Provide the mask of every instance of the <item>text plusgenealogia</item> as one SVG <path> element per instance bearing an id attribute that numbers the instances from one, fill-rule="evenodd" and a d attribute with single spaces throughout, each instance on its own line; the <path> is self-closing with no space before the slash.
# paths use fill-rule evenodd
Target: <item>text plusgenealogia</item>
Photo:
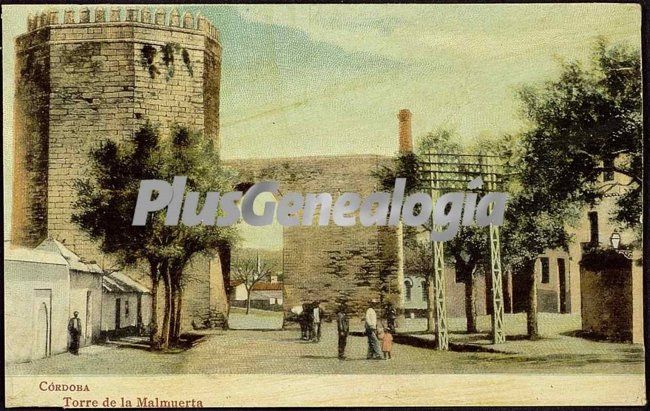
<path id="1" fill-rule="evenodd" d="M 133 226 L 146 226 L 148 214 L 166 209 L 165 225 L 176 225 L 180 223 L 188 226 L 203 225 L 231 226 L 242 220 L 252 226 L 270 225 L 275 217 L 281 226 L 312 226 L 315 219 L 318 226 L 328 226 L 332 220 L 337 227 L 353 226 L 359 223 L 364 226 L 397 226 L 400 221 L 409 226 L 421 226 L 432 223 L 434 228 L 431 232 L 431 241 L 448 241 L 456 235 L 461 224 L 465 226 L 474 225 L 481 227 L 491 225 L 502 225 L 508 194 L 500 192 L 489 192 L 482 195 L 479 201 L 477 192 L 452 192 L 443 194 L 434 201 L 429 194 L 421 192 L 411 194 L 405 197 L 405 178 L 397 178 L 392 192 L 374 192 L 363 199 L 358 193 L 350 192 L 341 193 L 335 201 L 330 193 L 309 193 L 289 192 L 279 195 L 279 182 L 267 181 L 256 183 L 247 192 L 237 191 L 224 193 L 206 192 L 202 201 L 200 192 L 185 192 L 187 176 L 176 176 L 171 184 L 162 180 L 142 180 L 133 217 Z M 271 193 L 279 200 L 265 202 L 262 213 L 256 214 L 252 206 L 261 193 Z M 482 184 L 480 177 L 467 184 L 472 188 L 479 188 Z M 203 206 L 198 210 L 200 202 Z"/>

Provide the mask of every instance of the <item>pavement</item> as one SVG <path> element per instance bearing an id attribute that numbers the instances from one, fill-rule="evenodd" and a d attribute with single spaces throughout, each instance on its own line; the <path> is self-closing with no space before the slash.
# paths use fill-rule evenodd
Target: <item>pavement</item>
<path id="1" fill-rule="evenodd" d="M 228 327 L 234 330 L 277 330 L 282 329 L 284 320 L 284 315 L 282 311 L 277 312 L 262 310 L 251 308 L 249 313 L 247 316 L 245 308 L 231 307 L 228 319 Z"/>
<path id="2" fill-rule="evenodd" d="M 644 370 L 644 353 L 641 347 L 628 344 L 600 343 L 569 336 L 559 336 L 539 341 L 512 341 L 507 343 L 509 352 L 436 351 L 426 347 L 397 343 L 393 344 L 393 360 L 366 360 L 367 340 L 361 336 L 349 336 L 346 353 L 349 359 L 341 362 L 337 357 L 337 337 L 335 323 L 324 323 L 322 340 L 318 343 L 300 341 L 298 327 L 282 330 L 253 330 L 203 331 L 204 338 L 190 349 L 176 353 L 162 353 L 115 346 L 94 346 L 83 348 L 78 357 L 66 353 L 27 363 L 6 365 L 5 370 L 8 375 L 75 374 L 79 375 L 208 374 L 420 374 L 454 373 L 463 374 L 496 373 L 578 374 L 585 373 L 614 374 L 642 374 Z M 361 331 L 361 322 L 354 320 L 351 324 L 353 331 Z"/>
<path id="3" fill-rule="evenodd" d="M 546 336 L 534 341 L 524 339 L 519 336 L 506 336 L 506 342 L 494 345 L 489 336 L 485 334 L 464 334 L 450 333 L 450 350 L 461 352 L 485 352 L 506 354 L 527 361 L 547 361 L 554 358 L 563 358 L 569 363 L 587 362 L 593 360 L 597 362 L 610 362 L 633 363 L 644 358 L 644 346 L 637 344 L 629 344 L 593 341 L 582 338 L 566 335 Z M 434 347 L 434 339 L 432 334 L 402 334 L 395 337 L 396 342 L 409 345 L 432 348 Z"/>
<path id="4" fill-rule="evenodd" d="M 526 315 L 522 314 L 506 314 L 504 318 L 504 328 L 506 339 L 505 343 L 494 344 L 490 338 L 491 325 L 489 316 L 478 317 L 478 333 L 467 333 L 465 319 L 454 318 L 449 320 L 449 333 L 450 350 L 464 352 L 485 352 L 506 354 L 520 362 L 541 363 L 557 359 L 574 366 L 591 362 L 610 363 L 635 363 L 644 358 L 644 345 L 634 344 L 614 343 L 606 341 L 594 341 L 579 337 L 577 332 L 581 325 L 579 315 L 539 313 L 538 322 L 541 338 L 533 341 L 526 338 Z M 405 344 L 430 348 L 434 347 L 434 335 L 423 331 L 426 327 L 426 320 L 420 319 L 411 320 L 407 319 L 401 333 L 396 336 L 396 341 Z"/>
<path id="5" fill-rule="evenodd" d="M 539 333 L 542 335 L 554 335 L 576 331 L 581 328 L 581 320 L 580 315 L 574 314 L 538 313 L 538 321 Z M 522 336 L 527 333 L 526 324 L 526 313 L 504 314 L 504 330 L 506 335 L 515 336 Z M 407 318 L 397 331 L 404 333 L 414 333 L 426 330 L 427 322 L 425 318 L 419 318 L 411 319 Z M 450 332 L 458 334 L 465 333 L 466 327 L 466 318 L 452 317 L 447 319 Z M 480 333 L 487 333 L 491 331 L 491 317 L 487 315 L 477 316 L 477 328 Z"/>

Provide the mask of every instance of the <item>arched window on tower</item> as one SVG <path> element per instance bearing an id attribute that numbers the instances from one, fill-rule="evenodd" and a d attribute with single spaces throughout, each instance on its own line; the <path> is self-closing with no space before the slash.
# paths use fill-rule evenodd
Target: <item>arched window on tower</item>
<path id="1" fill-rule="evenodd" d="M 412 287 L 413 285 L 411 281 L 410 280 L 406 280 L 404 281 L 405 297 L 405 301 L 411 301 L 412 295 Z"/>
<path id="2" fill-rule="evenodd" d="M 427 288 L 428 288 L 426 279 L 423 279 L 421 282 L 422 300 L 423 301 L 425 302 L 428 301 L 428 295 Z"/>

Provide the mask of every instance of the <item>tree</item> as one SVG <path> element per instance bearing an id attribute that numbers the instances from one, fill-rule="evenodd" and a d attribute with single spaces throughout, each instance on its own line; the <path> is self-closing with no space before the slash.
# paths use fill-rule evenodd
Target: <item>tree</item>
<path id="1" fill-rule="evenodd" d="M 519 91 L 523 114 L 529 126 L 511 146 L 510 156 L 516 169 L 509 192 L 513 193 L 513 198 L 509 201 L 503 229 L 504 253 L 510 266 L 526 280 L 528 291 L 527 324 L 528 335 L 533 339 L 538 336 L 536 286 L 534 274 L 534 265 L 537 257 L 547 249 L 566 248 L 571 240 L 566 228 L 573 223 L 583 207 L 594 204 L 605 194 L 605 189 L 598 179 L 602 172 L 616 172 L 628 177 L 627 190 L 618 200 L 618 208 L 613 217 L 620 225 L 632 228 L 640 228 L 642 164 L 641 82 L 639 52 L 621 45 L 610 46 L 603 40 L 599 40 L 595 47 L 591 66 L 586 69 L 578 62 L 564 63 L 559 78 L 547 82 L 540 87 L 526 86 Z"/>
<path id="2" fill-rule="evenodd" d="M 161 142 L 158 131 L 151 124 L 146 124 L 127 142 L 120 144 L 110 140 L 104 141 L 90 153 L 89 167 L 85 177 L 75 181 L 78 196 L 73 206 L 75 210 L 72 220 L 93 239 L 97 241 L 101 251 L 112 256 L 121 265 L 135 267 L 147 264 L 152 287 L 151 345 L 156 349 L 165 348 L 177 339 L 180 328 L 180 312 L 184 269 L 193 256 L 200 254 L 214 255 L 215 248 L 235 240 L 233 228 L 203 225 L 189 226 L 183 225 L 165 226 L 165 212 L 161 210 L 151 214 L 145 226 L 132 226 L 133 210 L 136 203 L 141 180 L 158 179 L 169 181 L 176 175 L 187 175 L 187 187 L 200 191 L 229 191 L 228 176 L 222 169 L 218 154 L 210 141 L 184 127 L 177 126 L 172 129 L 171 138 Z M 161 280 L 165 288 L 165 294 L 162 327 L 158 324 L 158 291 Z"/>
<path id="3" fill-rule="evenodd" d="M 202 254 L 210 258 L 218 254 L 218 250 L 230 247 L 237 239 L 234 227 L 219 227 L 209 224 L 200 224 L 194 226 L 180 225 L 176 226 L 169 238 L 168 254 L 169 258 L 169 275 L 165 278 L 168 284 L 170 308 L 170 327 L 167 338 L 174 343 L 178 340 L 180 332 L 183 290 L 186 284 L 194 280 L 185 274 L 185 269 L 195 255 Z M 181 126 L 174 126 L 172 130 L 172 140 L 163 148 L 167 160 L 161 164 L 163 173 L 168 181 L 177 175 L 187 176 L 186 189 L 202 193 L 218 191 L 222 193 L 231 190 L 231 176 L 223 170 L 218 154 L 210 140 L 203 139 L 201 134 Z M 199 200 L 194 211 L 198 216 L 205 203 L 205 197 Z"/>
<path id="4" fill-rule="evenodd" d="M 524 191 L 516 194 L 509 200 L 501 232 L 502 246 L 502 254 L 511 271 L 520 277 L 524 282 L 527 292 L 527 334 L 532 340 L 539 336 L 537 316 L 537 289 L 534 270 L 536 261 L 539 255 L 550 249 L 562 249 L 567 250 L 570 240 L 570 236 L 566 228 L 567 223 L 576 219 L 578 209 L 565 202 L 549 200 L 549 197 Z"/>
<path id="5" fill-rule="evenodd" d="M 466 326 L 467 332 L 473 333 L 477 333 L 477 318 L 475 288 L 477 278 L 480 273 L 486 273 L 490 258 L 489 249 L 489 233 L 487 227 L 465 226 L 461 226 L 456 237 L 446 244 L 445 253 L 453 259 L 456 276 L 465 285 L 465 300 Z"/>
<path id="6" fill-rule="evenodd" d="M 531 127 L 522 136 L 525 153 L 522 159 L 525 164 L 522 176 L 522 184 L 544 186 L 557 197 L 587 204 L 592 204 L 604 195 L 608 187 L 598 179 L 605 172 L 619 173 L 628 179 L 627 190 L 617 201 L 618 207 L 613 217 L 617 223 L 630 228 L 639 228 L 642 209 L 642 108 L 640 60 L 639 50 L 622 45 L 610 45 L 601 38 L 595 45 L 591 65 L 585 68 L 580 62 L 564 63 L 558 79 L 547 82 L 540 87 L 526 86 L 519 91 L 524 116 Z"/>
<path id="7" fill-rule="evenodd" d="M 441 129 L 429 133 L 420 140 L 417 147 L 417 153 L 400 153 L 391 166 L 383 166 L 376 175 L 380 181 L 383 189 L 391 190 L 397 177 L 406 178 L 406 195 L 421 191 L 429 191 L 428 183 L 422 179 L 420 170 L 424 154 L 428 152 L 454 154 L 471 153 L 476 154 L 489 153 L 494 145 L 480 142 L 472 146 L 463 148 L 457 135 L 449 130 Z M 465 309 L 468 332 L 476 332 L 477 317 L 474 288 L 478 274 L 485 271 L 484 266 L 489 260 L 489 242 L 487 229 L 474 226 L 461 226 L 456 237 L 445 244 L 445 259 L 454 264 L 457 276 L 465 285 Z M 432 276 L 433 272 L 433 249 L 429 240 L 421 241 L 417 239 L 419 235 L 430 231 L 433 227 L 430 222 L 420 227 L 404 227 L 404 241 L 409 270 L 416 274 L 424 274 L 427 286 L 427 330 L 433 332 L 434 328 L 434 316 L 433 312 L 434 296 Z"/>
<path id="8" fill-rule="evenodd" d="M 236 264 L 232 272 L 232 278 L 244 285 L 247 295 L 246 314 L 249 314 L 251 301 L 252 291 L 255 285 L 269 278 L 274 271 L 272 266 L 262 261 L 259 256 L 255 259 L 246 259 Z"/>

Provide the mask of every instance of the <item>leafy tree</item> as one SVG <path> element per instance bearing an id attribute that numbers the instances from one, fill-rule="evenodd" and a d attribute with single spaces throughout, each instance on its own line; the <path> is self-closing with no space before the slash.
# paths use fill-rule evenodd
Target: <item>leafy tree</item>
<path id="1" fill-rule="evenodd" d="M 246 259 L 237 263 L 232 272 L 233 279 L 244 285 L 247 293 L 246 314 L 249 314 L 251 302 L 252 292 L 255 285 L 269 278 L 274 271 L 274 268 L 270 265 L 261 260 L 260 260 L 259 256 L 255 259 Z"/>
<path id="2" fill-rule="evenodd" d="M 489 233 L 487 227 L 479 227 L 472 226 L 468 227 L 461 227 L 457 236 L 446 244 L 445 251 L 453 260 L 457 278 L 465 284 L 465 306 L 467 329 L 468 332 L 477 332 L 477 320 L 475 286 L 477 278 L 481 274 L 485 275 L 488 271 L 488 265 L 490 261 L 489 244 Z"/>
<path id="3" fill-rule="evenodd" d="M 502 255 L 506 264 L 513 273 L 523 280 L 527 294 L 527 332 L 529 337 L 533 339 L 538 338 L 537 303 L 537 289 L 534 270 L 536 261 L 539 255 L 550 249 L 561 249 L 568 250 L 570 236 L 565 228 L 567 223 L 575 220 L 578 209 L 571 208 L 569 203 L 551 200 L 552 197 L 526 191 L 522 191 L 517 193 L 509 199 L 501 232 Z"/>
<path id="4" fill-rule="evenodd" d="M 151 340 L 152 348 L 165 348 L 177 339 L 180 329 L 183 284 L 190 280 L 183 272 L 191 259 L 199 254 L 213 255 L 218 247 L 226 245 L 235 240 L 233 228 L 203 225 L 187 226 L 181 224 L 174 226 L 165 225 L 166 212 L 162 210 L 150 214 L 147 224 L 143 226 L 132 226 L 132 219 L 141 180 L 156 179 L 171 181 L 175 175 L 187 175 L 187 188 L 193 191 L 230 191 L 227 174 L 222 170 L 218 155 L 210 141 L 184 127 L 174 127 L 168 140 L 162 141 L 157 130 L 151 124 L 146 124 L 128 141 L 122 144 L 109 140 L 103 142 L 90 153 L 89 169 L 85 177 L 74 182 L 79 196 L 73 206 L 75 210 L 72 220 L 93 239 L 97 241 L 102 252 L 110 255 L 120 264 L 133 267 L 148 264 L 152 296 Z M 158 293 L 160 281 L 164 282 L 165 294 L 162 327 L 159 327 L 158 310 Z"/>
<path id="5" fill-rule="evenodd" d="M 599 180 L 603 172 L 619 173 L 627 178 L 627 189 L 617 200 L 618 207 L 613 217 L 615 221 L 626 227 L 639 228 L 642 209 L 642 109 L 640 59 L 639 50 L 622 45 L 610 45 L 602 39 L 595 45 L 591 65 L 585 67 L 579 62 L 564 63 L 558 79 L 547 82 L 540 87 L 526 86 L 519 91 L 524 116 L 531 128 L 522 135 L 525 153 L 522 159 L 526 166 L 522 175 L 522 185 L 544 186 L 558 198 L 579 201 L 585 204 L 592 204 L 602 197 L 608 187 Z"/>
<path id="6" fill-rule="evenodd" d="M 199 254 L 212 257 L 221 249 L 229 247 L 236 239 L 235 227 L 220 227 L 200 224 L 195 226 L 180 225 L 173 227 L 167 252 L 169 258 L 169 275 L 164 277 L 166 282 L 166 289 L 171 291 L 168 297 L 171 307 L 169 311 L 170 321 L 169 339 L 174 342 L 178 340 L 180 332 L 183 287 L 193 279 L 186 274 L 184 270 L 193 258 Z M 223 193 L 231 190 L 230 175 L 222 169 L 218 154 L 214 148 L 211 140 L 204 139 L 200 133 L 194 132 L 185 127 L 177 126 L 172 129 L 172 140 L 162 147 L 167 160 L 161 164 L 166 181 L 171 181 L 175 175 L 187 176 L 186 190 L 204 193 L 217 191 Z M 195 209 L 198 215 L 206 201 L 203 197 Z"/>
<path id="7" fill-rule="evenodd" d="M 595 47 L 591 66 L 585 68 L 578 62 L 565 63 L 558 78 L 538 87 L 526 86 L 518 92 L 522 103 L 522 112 L 530 127 L 514 142 L 510 156 L 516 171 L 509 191 L 514 195 L 508 204 L 502 238 L 508 263 L 526 280 L 528 289 L 527 330 L 530 337 L 534 338 L 538 335 L 537 312 L 537 296 L 534 272 L 536 258 L 547 249 L 566 248 L 571 239 L 566 228 L 573 223 L 583 207 L 597 202 L 607 190 L 599 179 L 602 172 L 614 172 L 628 177 L 627 190 L 617 201 L 618 206 L 613 218 L 624 227 L 640 228 L 642 167 L 641 82 L 639 52 L 621 45 L 611 46 L 601 39 Z"/>
<path id="8" fill-rule="evenodd" d="M 487 229 L 474 226 L 461 226 L 456 237 L 445 243 L 445 259 L 454 264 L 458 277 L 465 285 L 465 301 L 467 328 L 468 332 L 477 332 L 477 315 L 474 289 L 477 277 L 481 272 L 485 272 L 485 266 L 489 260 L 489 242 Z M 431 152 L 436 153 L 461 154 L 469 151 L 476 154 L 487 152 L 491 145 L 479 143 L 469 148 L 465 148 L 458 142 L 458 136 L 449 130 L 441 129 L 429 133 L 420 140 L 417 147 L 417 153 L 405 153 L 398 155 L 393 164 L 382 168 L 377 174 L 383 189 L 390 190 L 394 185 L 395 179 L 399 177 L 406 178 L 406 195 L 417 192 L 429 190 L 428 183 L 422 179 L 420 169 L 425 153 Z M 432 332 L 434 328 L 434 316 L 433 312 L 434 296 L 432 276 L 433 272 L 433 249 L 428 238 L 424 241 L 418 240 L 419 235 L 430 231 L 432 227 L 430 222 L 421 227 L 404 227 L 405 256 L 408 263 L 407 270 L 416 274 L 425 275 L 427 287 L 427 330 Z"/>

